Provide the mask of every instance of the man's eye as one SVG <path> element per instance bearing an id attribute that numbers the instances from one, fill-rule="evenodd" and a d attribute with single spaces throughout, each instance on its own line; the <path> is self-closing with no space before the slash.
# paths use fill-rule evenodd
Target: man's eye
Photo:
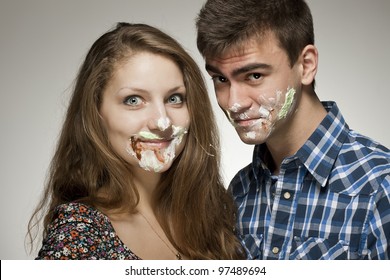
<path id="1" fill-rule="evenodd" d="M 173 104 L 179 104 L 183 103 L 184 99 L 184 97 L 180 94 L 175 94 L 171 96 L 168 99 L 168 103 Z"/>
<path id="2" fill-rule="evenodd" d="M 215 76 L 213 77 L 212 78 L 213 82 L 216 83 L 225 83 L 227 82 L 227 78 L 226 78 L 222 76 Z"/>
<path id="3" fill-rule="evenodd" d="M 137 106 L 141 104 L 142 103 L 142 99 L 138 96 L 128 96 L 130 97 L 126 97 L 124 101 L 124 104 L 132 106 Z"/>
<path id="4" fill-rule="evenodd" d="M 248 78 L 250 80 L 258 80 L 263 76 L 259 73 L 253 73 L 249 75 Z"/>

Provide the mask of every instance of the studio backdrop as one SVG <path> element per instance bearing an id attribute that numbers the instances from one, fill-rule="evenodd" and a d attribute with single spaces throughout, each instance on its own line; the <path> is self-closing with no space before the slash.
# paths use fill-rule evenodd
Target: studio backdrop
<path id="1" fill-rule="evenodd" d="M 217 105 L 211 81 L 204 69 L 204 62 L 196 47 L 195 18 L 204 1 L 200 0 L 113 0 L 107 1 L 85 0 L 33 0 L 0 0 L 0 143 L 0 215 L 1 219 L 0 246 L 0 259 L 31 259 L 35 256 L 27 254 L 24 245 L 27 223 L 43 189 L 48 168 L 54 149 L 77 71 L 88 49 L 97 38 L 120 21 L 146 23 L 158 27 L 178 40 L 198 62 L 205 76 L 218 121 L 222 142 L 222 174 L 227 185 L 236 172 L 251 161 L 253 147 L 243 144 Z M 308 0 L 314 19 L 316 42 L 319 52 L 319 65 L 316 90 L 321 100 L 336 100 L 350 127 L 390 147 L 389 111 L 390 101 L 390 51 L 390 0 Z"/>

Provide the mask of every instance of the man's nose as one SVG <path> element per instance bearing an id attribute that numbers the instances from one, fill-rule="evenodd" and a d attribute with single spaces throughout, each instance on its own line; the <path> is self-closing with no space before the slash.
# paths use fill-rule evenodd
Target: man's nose
<path id="1" fill-rule="evenodd" d="M 229 90 L 228 107 L 227 109 L 232 113 L 237 113 L 242 112 L 248 110 L 251 106 L 252 103 L 250 99 L 247 95 L 248 95 L 248 93 L 243 86 L 237 83 L 232 83 Z"/>

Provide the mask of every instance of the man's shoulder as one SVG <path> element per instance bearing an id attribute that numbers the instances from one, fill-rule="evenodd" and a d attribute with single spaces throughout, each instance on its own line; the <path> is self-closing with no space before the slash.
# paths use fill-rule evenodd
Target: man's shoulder
<path id="1" fill-rule="evenodd" d="M 375 192 L 383 185 L 383 181 L 388 179 L 390 175 L 390 152 L 388 148 L 368 137 L 351 130 L 341 148 L 333 169 L 331 181 L 333 190 L 337 190 L 351 194 L 364 193 L 369 194 Z"/>
<path id="2" fill-rule="evenodd" d="M 229 189 L 235 196 L 240 194 L 243 193 L 247 192 L 247 188 L 249 187 L 250 182 L 254 180 L 255 175 L 254 172 L 253 163 L 251 162 L 246 166 L 239 170 L 230 182 Z"/>
<path id="3" fill-rule="evenodd" d="M 390 165 L 390 150 L 386 147 L 378 142 L 368 137 L 354 131 L 350 129 L 348 136 L 346 140 L 343 144 L 339 154 L 339 158 L 346 164 L 351 164 L 355 163 L 360 165 L 369 164 L 374 166 L 381 165 Z"/>

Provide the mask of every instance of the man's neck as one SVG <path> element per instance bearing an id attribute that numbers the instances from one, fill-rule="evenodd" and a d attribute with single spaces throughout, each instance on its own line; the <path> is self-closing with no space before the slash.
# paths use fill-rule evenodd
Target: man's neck
<path id="1" fill-rule="evenodd" d="M 286 122 L 282 123 L 271 137 L 267 140 L 266 144 L 273 159 L 275 168 L 271 171 L 275 174 L 279 174 L 281 165 L 284 159 L 294 155 L 304 144 L 323 120 L 327 113 L 327 112 L 314 92 L 311 94 L 303 94 L 295 112 Z"/>

